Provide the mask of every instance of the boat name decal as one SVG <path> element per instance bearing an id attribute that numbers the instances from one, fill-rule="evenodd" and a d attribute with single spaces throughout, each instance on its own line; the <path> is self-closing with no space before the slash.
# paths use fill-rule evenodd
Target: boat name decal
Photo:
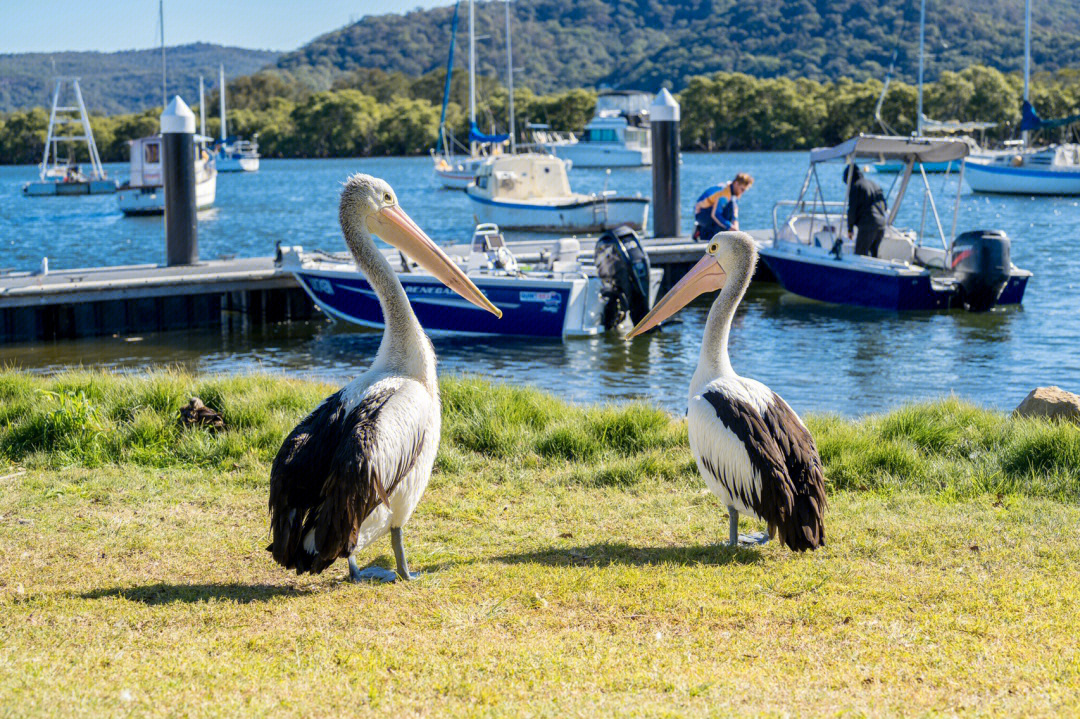
<path id="1" fill-rule="evenodd" d="M 555 291 L 520 291 L 519 296 L 520 302 L 530 302 L 543 303 L 547 305 L 557 305 L 561 303 L 562 298 L 560 293 Z"/>

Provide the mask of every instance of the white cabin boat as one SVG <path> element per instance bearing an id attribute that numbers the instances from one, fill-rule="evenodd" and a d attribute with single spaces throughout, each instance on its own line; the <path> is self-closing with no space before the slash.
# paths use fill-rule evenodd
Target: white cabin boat
<path id="1" fill-rule="evenodd" d="M 165 209 L 162 136 L 156 135 L 130 141 L 130 176 L 118 190 L 118 205 L 125 215 L 163 214 Z M 196 192 L 196 208 L 203 209 L 213 205 L 216 198 L 216 170 L 214 159 L 206 149 L 204 142 L 197 142 L 195 162 Z"/>
<path id="2" fill-rule="evenodd" d="M 653 97 L 648 93 L 633 91 L 610 91 L 599 95 L 594 117 L 585 127 L 580 138 L 536 138 L 537 144 L 545 150 L 582 168 L 638 167 L 651 165 L 652 156 L 651 137 L 648 115 L 648 109 Z"/>
<path id="3" fill-rule="evenodd" d="M 579 232 L 600 231 L 626 225 L 642 231 L 646 225 L 649 199 L 642 197 L 617 196 L 612 190 L 596 194 L 573 193 L 568 182 L 566 163 L 557 157 L 537 153 L 491 157 L 479 167 L 475 181 L 468 185 L 465 192 L 471 203 L 476 223 L 494 223 L 504 228 L 515 229 Z"/>

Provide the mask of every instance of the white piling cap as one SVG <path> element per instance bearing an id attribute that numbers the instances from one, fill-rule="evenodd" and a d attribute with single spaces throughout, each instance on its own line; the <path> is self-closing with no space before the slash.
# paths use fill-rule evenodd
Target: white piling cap
<path id="1" fill-rule="evenodd" d="M 680 105 L 666 88 L 662 88 L 655 98 L 653 103 L 649 109 L 649 116 L 650 122 L 661 121 L 679 121 L 681 113 Z"/>
<path id="2" fill-rule="evenodd" d="M 192 111 L 179 95 L 176 94 L 160 116 L 161 130 L 162 134 L 173 133 L 195 134 L 195 117 Z"/>

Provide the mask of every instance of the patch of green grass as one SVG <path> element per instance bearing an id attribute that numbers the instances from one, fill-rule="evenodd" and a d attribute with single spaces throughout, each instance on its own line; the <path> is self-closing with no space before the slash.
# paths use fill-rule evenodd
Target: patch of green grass
<path id="1" fill-rule="evenodd" d="M 315 577 L 287 574 L 266 554 L 268 467 L 284 434 L 334 387 L 267 377 L 194 377 L 176 372 L 129 378 L 83 372 L 47 378 L 0 372 L 0 406 L 19 406 L 0 423 L 0 711 L 15 716 L 447 715 L 451 716 L 1004 715 L 1073 715 L 1080 711 L 1080 574 L 1079 433 L 1072 425 L 1007 418 L 951 399 L 854 421 L 832 416 L 809 417 L 829 481 L 828 546 L 797 556 L 772 543 L 758 549 L 726 549 L 726 511 L 702 484 L 687 445 L 685 422 L 643 405 L 579 409 L 538 391 L 457 378 L 443 380 L 444 435 L 431 484 L 405 532 L 411 565 L 426 574 L 412 585 L 344 584 L 344 561 Z M 194 394 L 224 413 L 228 430 L 182 429 L 177 411 Z M 365 549 L 359 560 L 393 566 L 388 541 Z"/>

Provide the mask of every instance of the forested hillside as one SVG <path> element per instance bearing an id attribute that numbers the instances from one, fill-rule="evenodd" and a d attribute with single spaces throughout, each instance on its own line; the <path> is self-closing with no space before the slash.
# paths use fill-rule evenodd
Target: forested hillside
<path id="1" fill-rule="evenodd" d="M 734 70 L 758 77 L 798 77 L 820 80 L 848 77 L 858 80 L 883 77 L 895 49 L 900 77 L 914 80 L 918 42 L 918 0 L 829 0 L 524 0 L 513 3 L 515 64 L 523 68 L 518 81 L 539 92 L 581 87 L 630 87 L 654 89 L 665 83 L 678 90 L 686 86 L 690 77 Z M 278 65 L 317 89 L 327 89 L 337 76 L 363 67 L 418 76 L 445 64 L 453 6 L 370 17 L 319 38 L 278 60 Z M 1023 49 L 1021 0 L 929 0 L 927 36 L 929 78 L 978 63 L 1012 72 L 1021 69 Z M 1034 9 L 1033 62 L 1042 71 L 1080 65 L 1080 0 L 1044 0 Z M 478 52 L 482 74 L 505 74 L 503 2 L 477 2 L 477 32 L 490 38 L 481 42 Z M 459 32 L 457 63 L 466 59 L 464 17 Z"/>
<path id="2" fill-rule="evenodd" d="M 49 106 L 53 75 L 79 75 L 88 109 L 109 114 L 140 111 L 150 107 L 161 106 L 161 55 L 158 49 L 107 53 L 83 52 L 0 54 L 0 111 L 39 106 Z M 170 92 L 182 94 L 191 104 L 197 101 L 198 75 L 205 75 L 208 83 L 216 82 L 219 62 L 224 64 L 227 78 L 251 74 L 275 60 L 280 53 L 199 43 L 167 48 L 168 86 Z"/>

